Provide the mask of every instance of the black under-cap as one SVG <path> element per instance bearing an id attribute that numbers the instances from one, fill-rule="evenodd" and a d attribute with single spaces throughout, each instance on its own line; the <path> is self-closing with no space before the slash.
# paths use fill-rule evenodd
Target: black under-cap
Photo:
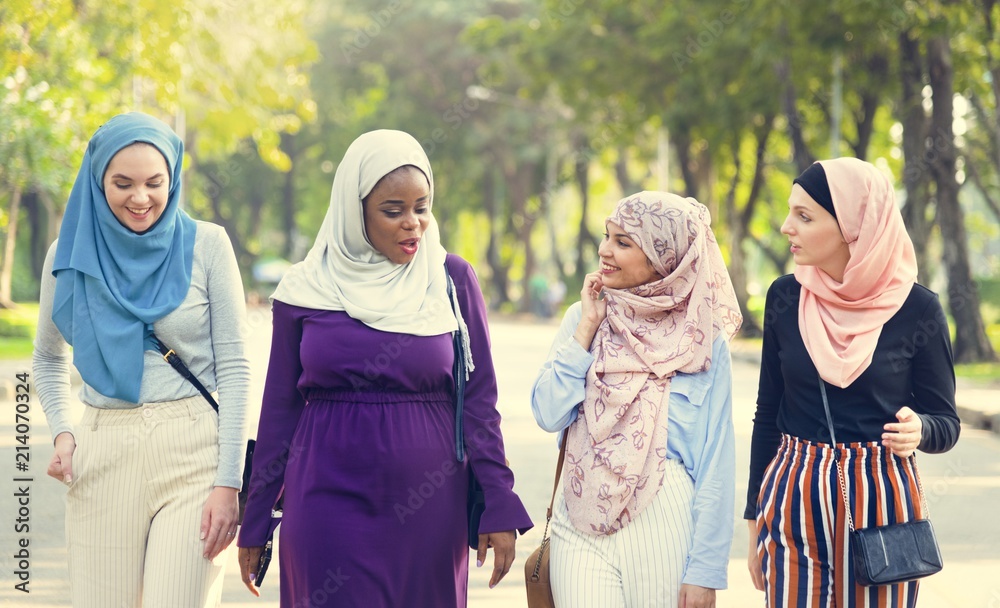
<path id="1" fill-rule="evenodd" d="M 793 184 L 798 184 L 809 194 L 811 198 L 825 209 L 835 218 L 837 217 L 825 171 L 820 162 L 815 162 L 800 175 L 793 180 Z"/>

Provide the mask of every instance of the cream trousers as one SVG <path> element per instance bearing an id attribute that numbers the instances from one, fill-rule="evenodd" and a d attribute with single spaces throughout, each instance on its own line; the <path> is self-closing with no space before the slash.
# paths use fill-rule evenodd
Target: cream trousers
<path id="1" fill-rule="evenodd" d="M 597 536 L 581 533 L 570 521 L 560 485 L 552 520 L 550 574 L 556 608 L 675 608 L 678 604 L 681 582 L 693 534 L 692 504 L 694 493 L 693 482 L 679 461 L 667 460 L 663 484 L 651 503 L 630 523 L 615 534 Z"/>
<path id="2" fill-rule="evenodd" d="M 75 433 L 77 445 L 73 462 L 74 480 L 67 493 L 66 524 L 72 604 L 76 608 L 197 608 L 221 605 L 223 571 L 228 549 L 211 561 L 203 557 L 203 542 L 199 538 L 203 507 L 214 483 L 218 460 L 217 415 L 205 399 L 200 396 L 169 402 L 145 404 L 130 410 L 110 410 L 88 407 Z"/>

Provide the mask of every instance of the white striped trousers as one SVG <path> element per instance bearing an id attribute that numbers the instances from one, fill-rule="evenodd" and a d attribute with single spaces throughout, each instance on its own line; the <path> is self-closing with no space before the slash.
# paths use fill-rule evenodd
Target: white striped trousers
<path id="1" fill-rule="evenodd" d="M 74 480 L 67 493 L 66 527 L 72 600 L 74 608 L 197 608 L 220 605 L 226 550 L 211 562 L 203 557 L 203 542 L 199 537 L 203 507 L 214 483 L 218 462 L 217 415 L 204 398 L 199 396 L 170 402 L 152 403 L 128 410 L 104 410 L 88 406 L 75 434 L 77 445 L 73 460 Z"/>
<path id="2" fill-rule="evenodd" d="M 577 530 L 570 521 L 560 485 L 551 525 L 550 576 L 555 604 L 559 608 L 675 608 L 678 604 L 681 583 L 693 533 L 692 503 L 695 488 L 682 463 L 667 459 L 663 485 L 649 505 L 625 527 L 613 535 L 588 535 Z"/>

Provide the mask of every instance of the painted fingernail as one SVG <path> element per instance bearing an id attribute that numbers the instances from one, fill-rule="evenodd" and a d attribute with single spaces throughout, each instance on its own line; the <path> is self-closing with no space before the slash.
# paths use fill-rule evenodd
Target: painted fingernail
<path id="1" fill-rule="evenodd" d="M 256 574 L 252 572 L 249 575 L 249 579 L 252 583 L 255 580 Z"/>
<path id="2" fill-rule="evenodd" d="M 481 560 L 477 560 L 477 567 L 482 567 L 483 563 L 483 561 Z"/>

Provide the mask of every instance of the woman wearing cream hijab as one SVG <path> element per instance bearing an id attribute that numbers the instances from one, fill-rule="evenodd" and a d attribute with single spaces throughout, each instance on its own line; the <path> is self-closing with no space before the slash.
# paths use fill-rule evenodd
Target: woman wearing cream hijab
<path id="1" fill-rule="evenodd" d="M 776 279 L 767 293 L 761 373 L 752 444 L 749 487 L 744 515 L 750 527 L 749 570 L 756 588 L 766 590 L 767 606 L 915 607 L 918 582 L 862 587 L 854 578 L 839 468 L 842 472 L 857 528 L 910 521 L 922 516 L 914 459 L 907 458 L 917 450 L 935 454 L 952 448 L 960 435 L 948 325 L 936 294 L 915 283 L 917 271 L 912 242 L 906 232 L 890 181 L 871 164 L 851 157 L 815 163 L 794 181 L 782 233 L 789 237 L 796 273 Z M 836 443 L 832 444 L 822 393 L 827 393 Z"/>
<path id="2" fill-rule="evenodd" d="M 514 558 L 515 530 L 526 531 L 532 524 L 513 488 L 513 475 L 505 463 L 485 306 L 472 266 L 442 247 L 433 214 L 434 182 L 428 158 L 414 137 L 399 131 L 381 130 L 363 134 L 350 146 L 336 172 L 329 209 L 309 256 L 290 270 L 273 295 L 273 337 L 245 518 L 238 539 L 243 580 L 254 594 L 253 569 L 272 529 L 271 511 L 281 494 L 285 497 L 279 547 L 281 606 L 465 607 L 469 556 L 465 521 L 469 466 L 484 489 L 486 507 L 480 522 L 478 562 L 481 567 L 491 546 L 494 551 L 491 587 L 507 573 Z M 452 332 L 459 331 L 465 343 L 467 375 L 464 406 L 465 461 L 456 462 Z M 449 297 L 448 276 L 455 284 Z"/>

